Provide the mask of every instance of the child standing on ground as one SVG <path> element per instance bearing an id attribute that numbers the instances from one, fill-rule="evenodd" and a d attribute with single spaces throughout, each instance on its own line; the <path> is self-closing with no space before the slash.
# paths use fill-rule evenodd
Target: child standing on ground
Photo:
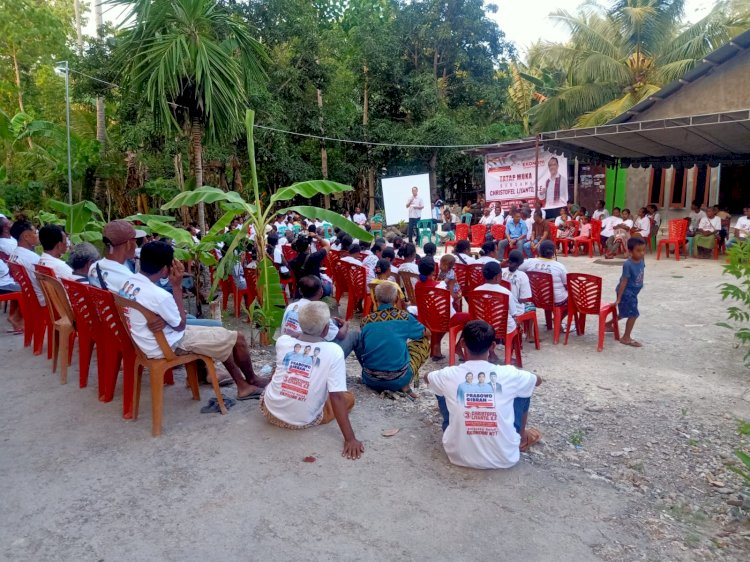
<path id="1" fill-rule="evenodd" d="M 645 267 L 644 256 L 647 242 L 642 238 L 630 238 L 626 244 L 631 257 L 624 262 L 622 275 L 617 290 L 617 304 L 619 318 L 626 319 L 625 331 L 619 342 L 633 347 L 642 347 L 642 344 L 632 338 L 631 334 L 636 321 L 639 316 L 638 303 L 638 295 L 643 286 Z"/>
<path id="2" fill-rule="evenodd" d="M 453 301 L 454 308 L 457 307 L 462 295 L 461 292 L 461 288 L 456 279 L 454 268 L 456 260 L 454 255 L 450 254 L 445 254 L 440 258 L 438 280 L 445 282 L 446 286 L 451 293 Z"/>

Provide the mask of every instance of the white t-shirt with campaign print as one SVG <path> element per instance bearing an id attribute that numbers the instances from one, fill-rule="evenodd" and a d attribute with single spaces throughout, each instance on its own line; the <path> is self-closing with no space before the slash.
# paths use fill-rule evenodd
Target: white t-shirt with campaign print
<path id="1" fill-rule="evenodd" d="M 272 415 L 282 421 L 295 426 L 305 426 L 316 420 L 321 414 L 329 393 L 346 391 L 346 366 L 342 348 L 334 343 L 328 342 L 308 342 L 283 334 L 276 342 L 276 368 L 271 381 L 266 388 L 264 396 L 264 404 Z"/>
<path id="2" fill-rule="evenodd" d="M 119 291 L 120 296 L 134 300 L 162 318 L 167 325 L 163 332 L 169 346 L 174 349 L 176 345 L 183 337 L 184 330 L 175 330 L 172 326 L 178 326 L 181 322 L 180 312 L 171 294 L 157 285 L 141 273 L 130 275 Z M 138 311 L 134 309 L 129 309 L 128 318 L 133 339 L 142 351 L 150 358 L 158 358 L 163 356 L 154 334 L 148 327 L 145 317 Z"/>
<path id="3" fill-rule="evenodd" d="M 57 258 L 46 253 L 43 253 L 39 261 L 39 265 L 50 267 L 55 273 L 58 278 L 70 278 L 73 274 L 72 268 L 66 263 L 58 258 Z"/>
<path id="4" fill-rule="evenodd" d="M 516 397 L 527 398 L 532 395 L 537 379 L 534 374 L 509 366 L 498 366 L 485 361 L 470 360 L 458 366 L 448 367 L 428 374 L 428 384 L 436 394 L 444 397 L 449 413 L 450 423 L 443 435 L 443 445 L 450 462 L 456 465 L 482 469 L 509 468 L 516 464 L 520 458 L 520 435 L 515 431 L 513 402 Z"/>
<path id="5" fill-rule="evenodd" d="M 302 335 L 302 331 L 299 325 L 298 316 L 298 312 L 301 307 L 311 302 L 310 300 L 303 298 L 289 304 L 285 310 L 282 320 L 281 329 L 282 333 L 296 338 Z M 324 339 L 332 342 L 336 337 L 340 328 L 332 318 L 329 323 L 329 329 Z"/>
<path id="6" fill-rule="evenodd" d="M 27 271 L 33 286 L 40 305 L 45 306 L 46 302 L 43 292 L 36 277 L 35 270 L 35 265 L 39 263 L 40 256 L 34 252 L 18 245 L 10 256 L 9 260 L 10 262 L 19 264 L 25 267 Z"/>
<path id="7" fill-rule="evenodd" d="M 90 284 L 96 287 L 102 288 L 97 273 L 97 265 L 109 291 L 117 293 L 124 287 L 125 282 L 134 274 L 126 265 L 107 258 L 103 258 L 91 265 L 89 272 L 89 280 Z"/>
<path id="8" fill-rule="evenodd" d="M 518 270 L 511 272 L 509 268 L 502 269 L 502 279 L 510 283 L 511 285 L 511 292 L 518 302 L 520 312 L 517 313 L 522 315 L 525 311 L 525 305 L 520 301 L 531 299 L 532 295 L 530 284 L 527 274 L 522 271 Z"/>
<path id="9" fill-rule="evenodd" d="M 554 299 L 556 304 L 566 301 L 568 297 L 567 286 L 567 270 L 561 263 L 552 259 L 544 258 L 531 258 L 524 261 L 519 268 L 522 272 L 537 271 L 552 274 Z"/>

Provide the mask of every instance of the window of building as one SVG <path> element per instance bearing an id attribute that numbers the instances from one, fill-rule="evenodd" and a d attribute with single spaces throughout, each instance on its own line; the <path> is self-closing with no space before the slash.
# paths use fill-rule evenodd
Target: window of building
<path id="1" fill-rule="evenodd" d="M 663 207 L 666 172 L 666 169 L 652 167 L 651 172 L 648 201 L 649 204 L 655 204 L 660 207 Z"/>
<path id="2" fill-rule="evenodd" d="M 706 165 L 701 165 L 694 168 L 693 182 L 694 188 L 693 200 L 697 200 L 702 207 L 707 206 L 710 187 L 710 168 Z"/>
<path id="3" fill-rule="evenodd" d="M 687 171 L 683 166 L 678 168 L 673 168 L 672 183 L 670 202 L 670 208 L 685 208 L 685 201 L 687 186 Z"/>

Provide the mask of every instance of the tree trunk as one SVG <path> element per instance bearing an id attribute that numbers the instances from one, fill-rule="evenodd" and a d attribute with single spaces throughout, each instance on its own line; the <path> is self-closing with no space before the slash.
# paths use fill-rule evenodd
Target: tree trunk
<path id="1" fill-rule="evenodd" d="M 372 147 L 368 144 L 368 167 L 367 174 L 365 178 L 365 182 L 367 186 L 368 196 L 368 216 L 372 217 L 375 213 L 375 172 L 371 160 L 371 153 Z M 366 64 L 363 67 L 364 76 L 363 107 L 363 126 L 365 130 L 365 137 L 369 137 L 368 131 L 369 119 L 369 97 L 368 68 Z"/>
<path id="2" fill-rule="evenodd" d="M 14 46 L 12 49 L 12 57 L 14 66 L 15 76 L 15 81 L 17 89 L 17 93 L 20 113 L 24 113 L 23 93 L 21 83 L 20 69 L 17 58 L 17 51 Z"/>
<path id="3" fill-rule="evenodd" d="M 195 179 L 196 189 L 203 186 L 202 140 L 203 132 L 203 127 L 199 118 L 195 117 L 192 119 L 191 134 L 191 139 L 194 157 Z M 198 221 L 201 232 L 207 233 L 205 221 L 205 204 L 201 201 L 198 206 Z"/>
<path id="4" fill-rule="evenodd" d="M 325 142 L 322 138 L 320 141 L 321 151 L 321 171 L 323 179 L 328 179 L 328 164 L 327 151 Z M 325 136 L 323 113 L 323 99 L 321 90 L 317 87 L 316 91 L 317 97 L 317 103 L 319 111 L 319 123 L 321 136 Z M 330 195 L 325 194 L 324 197 L 324 209 L 330 209 Z"/>
<path id="5" fill-rule="evenodd" d="M 437 161 L 438 151 L 434 150 L 431 157 L 429 161 L 429 184 L 431 201 L 435 202 L 434 201 L 438 199 L 437 188 L 437 180 L 436 176 L 437 166 Z"/>
<path id="6" fill-rule="evenodd" d="M 78 51 L 78 55 L 81 56 L 83 55 L 83 40 L 81 22 L 81 11 L 80 0 L 74 0 L 74 8 L 75 20 L 76 32 Z M 103 0 L 94 0 L 95 4 Z"/>
<path id="7" fill-rule="evenodd" d="M 96 97 L 96 138 L 100 145 L 100 154 L 104 155 L 106 151 L 106 121 L 104 99 L 101 95 Z M 95 180 L 94 198 L 96 203 L 101 207 L 108 199 L 106 180 L 97 172 Z M 97 32 L 97 37 L 101 38 L 101 30 L 103 23 L 102 8 L 101 4 L 103 0 L 94 0 L 94 7 L 95 21 Z M 81 23 L 78 18 L 77 24 Z M 76 0 L 76 5 L 78 5 L 78 0 Z"/>
<path id="8" fill-rule="evenodd" d="M 174 157 L 175 177 L 178 187 L 181 192 L 184 191 L 185 186 L 184 173 L 182 163 L 182 154 L 178 151 Z M 183 226 L 188 226 L 190 223 L 190 213 L 187 206 L 180 206 L 180 214 Z"/>

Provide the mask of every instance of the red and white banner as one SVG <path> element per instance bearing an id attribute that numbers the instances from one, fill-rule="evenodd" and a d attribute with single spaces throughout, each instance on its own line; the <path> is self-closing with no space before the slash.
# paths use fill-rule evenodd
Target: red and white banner
<path id="1" fill-rule="evenodd" d="M 530 149 L 503 153 L 489 154 L 485 156 L 485 198 L 487 202 L 501 202 L 503 207 L 526 202 L 533 203 L 537 193 L 544 209 L 557 208 L 568 205 L 567 160 L 564 156 L 554 155 L 544 150 L 539 151 L 538 174 L 539 179 L 538 190 L 535 185 L 536 171 L 535 149 Z"/>

